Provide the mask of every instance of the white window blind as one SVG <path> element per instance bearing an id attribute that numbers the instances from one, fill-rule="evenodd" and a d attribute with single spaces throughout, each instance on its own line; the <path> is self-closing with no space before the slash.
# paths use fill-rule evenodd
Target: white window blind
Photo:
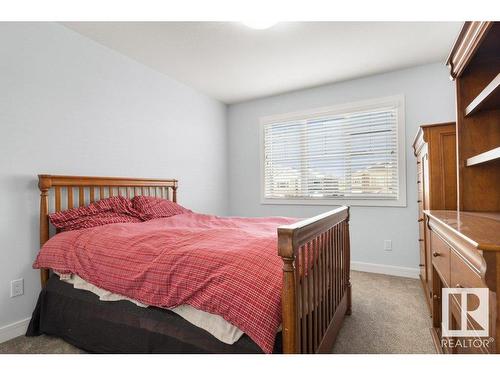
<path id="1" fill-rule="evenodd" d="M 399 200 L 398 146 L 398 105 L 386 105 L 382 107 L 318 116 L 313 115 L 297 119 L 263 122 L 264 174 L 263 195 L 265 199 L 304 200 L 353 199 L 378 200 Z"/>

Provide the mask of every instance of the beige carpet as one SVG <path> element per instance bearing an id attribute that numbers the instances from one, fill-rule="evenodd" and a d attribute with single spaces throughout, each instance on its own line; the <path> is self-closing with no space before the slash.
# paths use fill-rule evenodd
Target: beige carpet
<path id="1" fill-rule="evenodd" d="M 346 316 L 332 353 L 435 353 L 429 330 L 430 320 L 422 291 L 418 280 L 374 274 L 357 272 L 352 272 L 353 296 L 352 316 Z M 0 353 L 51 353 L 55 354 L 74 353 L 84 352 L 60 339 L 46 336 L 34 337 L 29 338 L 22 336 L 0 344 Z"/>
<path id="2" fill-rule="evenodd" d="M 435 353 L 430 331 L 431 322 L 429 313 L 421 286 L 420 280 L 359 272 L 352 272 L 353 297 L 352 316 L 346 316 L 333 349 L 333 353 L 395 353 L 402 354 L 425 353 Z"/>

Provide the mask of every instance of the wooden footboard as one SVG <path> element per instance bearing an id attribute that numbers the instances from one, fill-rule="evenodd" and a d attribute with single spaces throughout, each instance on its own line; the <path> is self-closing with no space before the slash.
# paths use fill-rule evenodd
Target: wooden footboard
<path id="1" fill-rule="evenodd" d="M 344 206 L 335 210 L 291 225 L 283 226 L 278 229 L 278 251 L 284 262 L 283 273 L 282 307 L 283 323 L 283 353 L 330 353 L 345 314 L 351 314 L 350 253 L 349 226 L 349 208 Z"/>

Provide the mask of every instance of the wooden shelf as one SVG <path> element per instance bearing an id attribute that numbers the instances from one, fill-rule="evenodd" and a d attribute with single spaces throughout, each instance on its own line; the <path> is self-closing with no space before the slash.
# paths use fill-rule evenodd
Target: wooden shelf
<path id="1" fill-rule="evenodd" d="M 500 109 L 500 72 L 481 92 L 465 109 L 465 116 L 468 116 L 480 110 Z"/>
<path id="2" fill-rule="evenodd" d="M 488 151 L 467 159 L 466 165 L 468 166 L 472 166 L 500 159 L 500 147 L 496 147 L 496 148 Z"/>

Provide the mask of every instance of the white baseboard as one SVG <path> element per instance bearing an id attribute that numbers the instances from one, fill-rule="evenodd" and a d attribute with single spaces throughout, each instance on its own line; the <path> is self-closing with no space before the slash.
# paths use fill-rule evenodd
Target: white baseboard
<path id="1" fill-rule="evenodd" d="M 29 324 L 31 318 L 29 317 L 23 320 L 1 327 L 0 328 L 0 343 L 7 341 L 14 338 L 25 334 Z"/>
<path id="2" fill-rule="evenodd" d="M 418 268 L 414 268 L 395 266 L 378 264 L 361 262 L 357 262 L 353 261 L 351 264 L 351 269 L 355 271 L 383 274 L 395 276 L 419 279 L 419 273 L 420 272 Z"/>

